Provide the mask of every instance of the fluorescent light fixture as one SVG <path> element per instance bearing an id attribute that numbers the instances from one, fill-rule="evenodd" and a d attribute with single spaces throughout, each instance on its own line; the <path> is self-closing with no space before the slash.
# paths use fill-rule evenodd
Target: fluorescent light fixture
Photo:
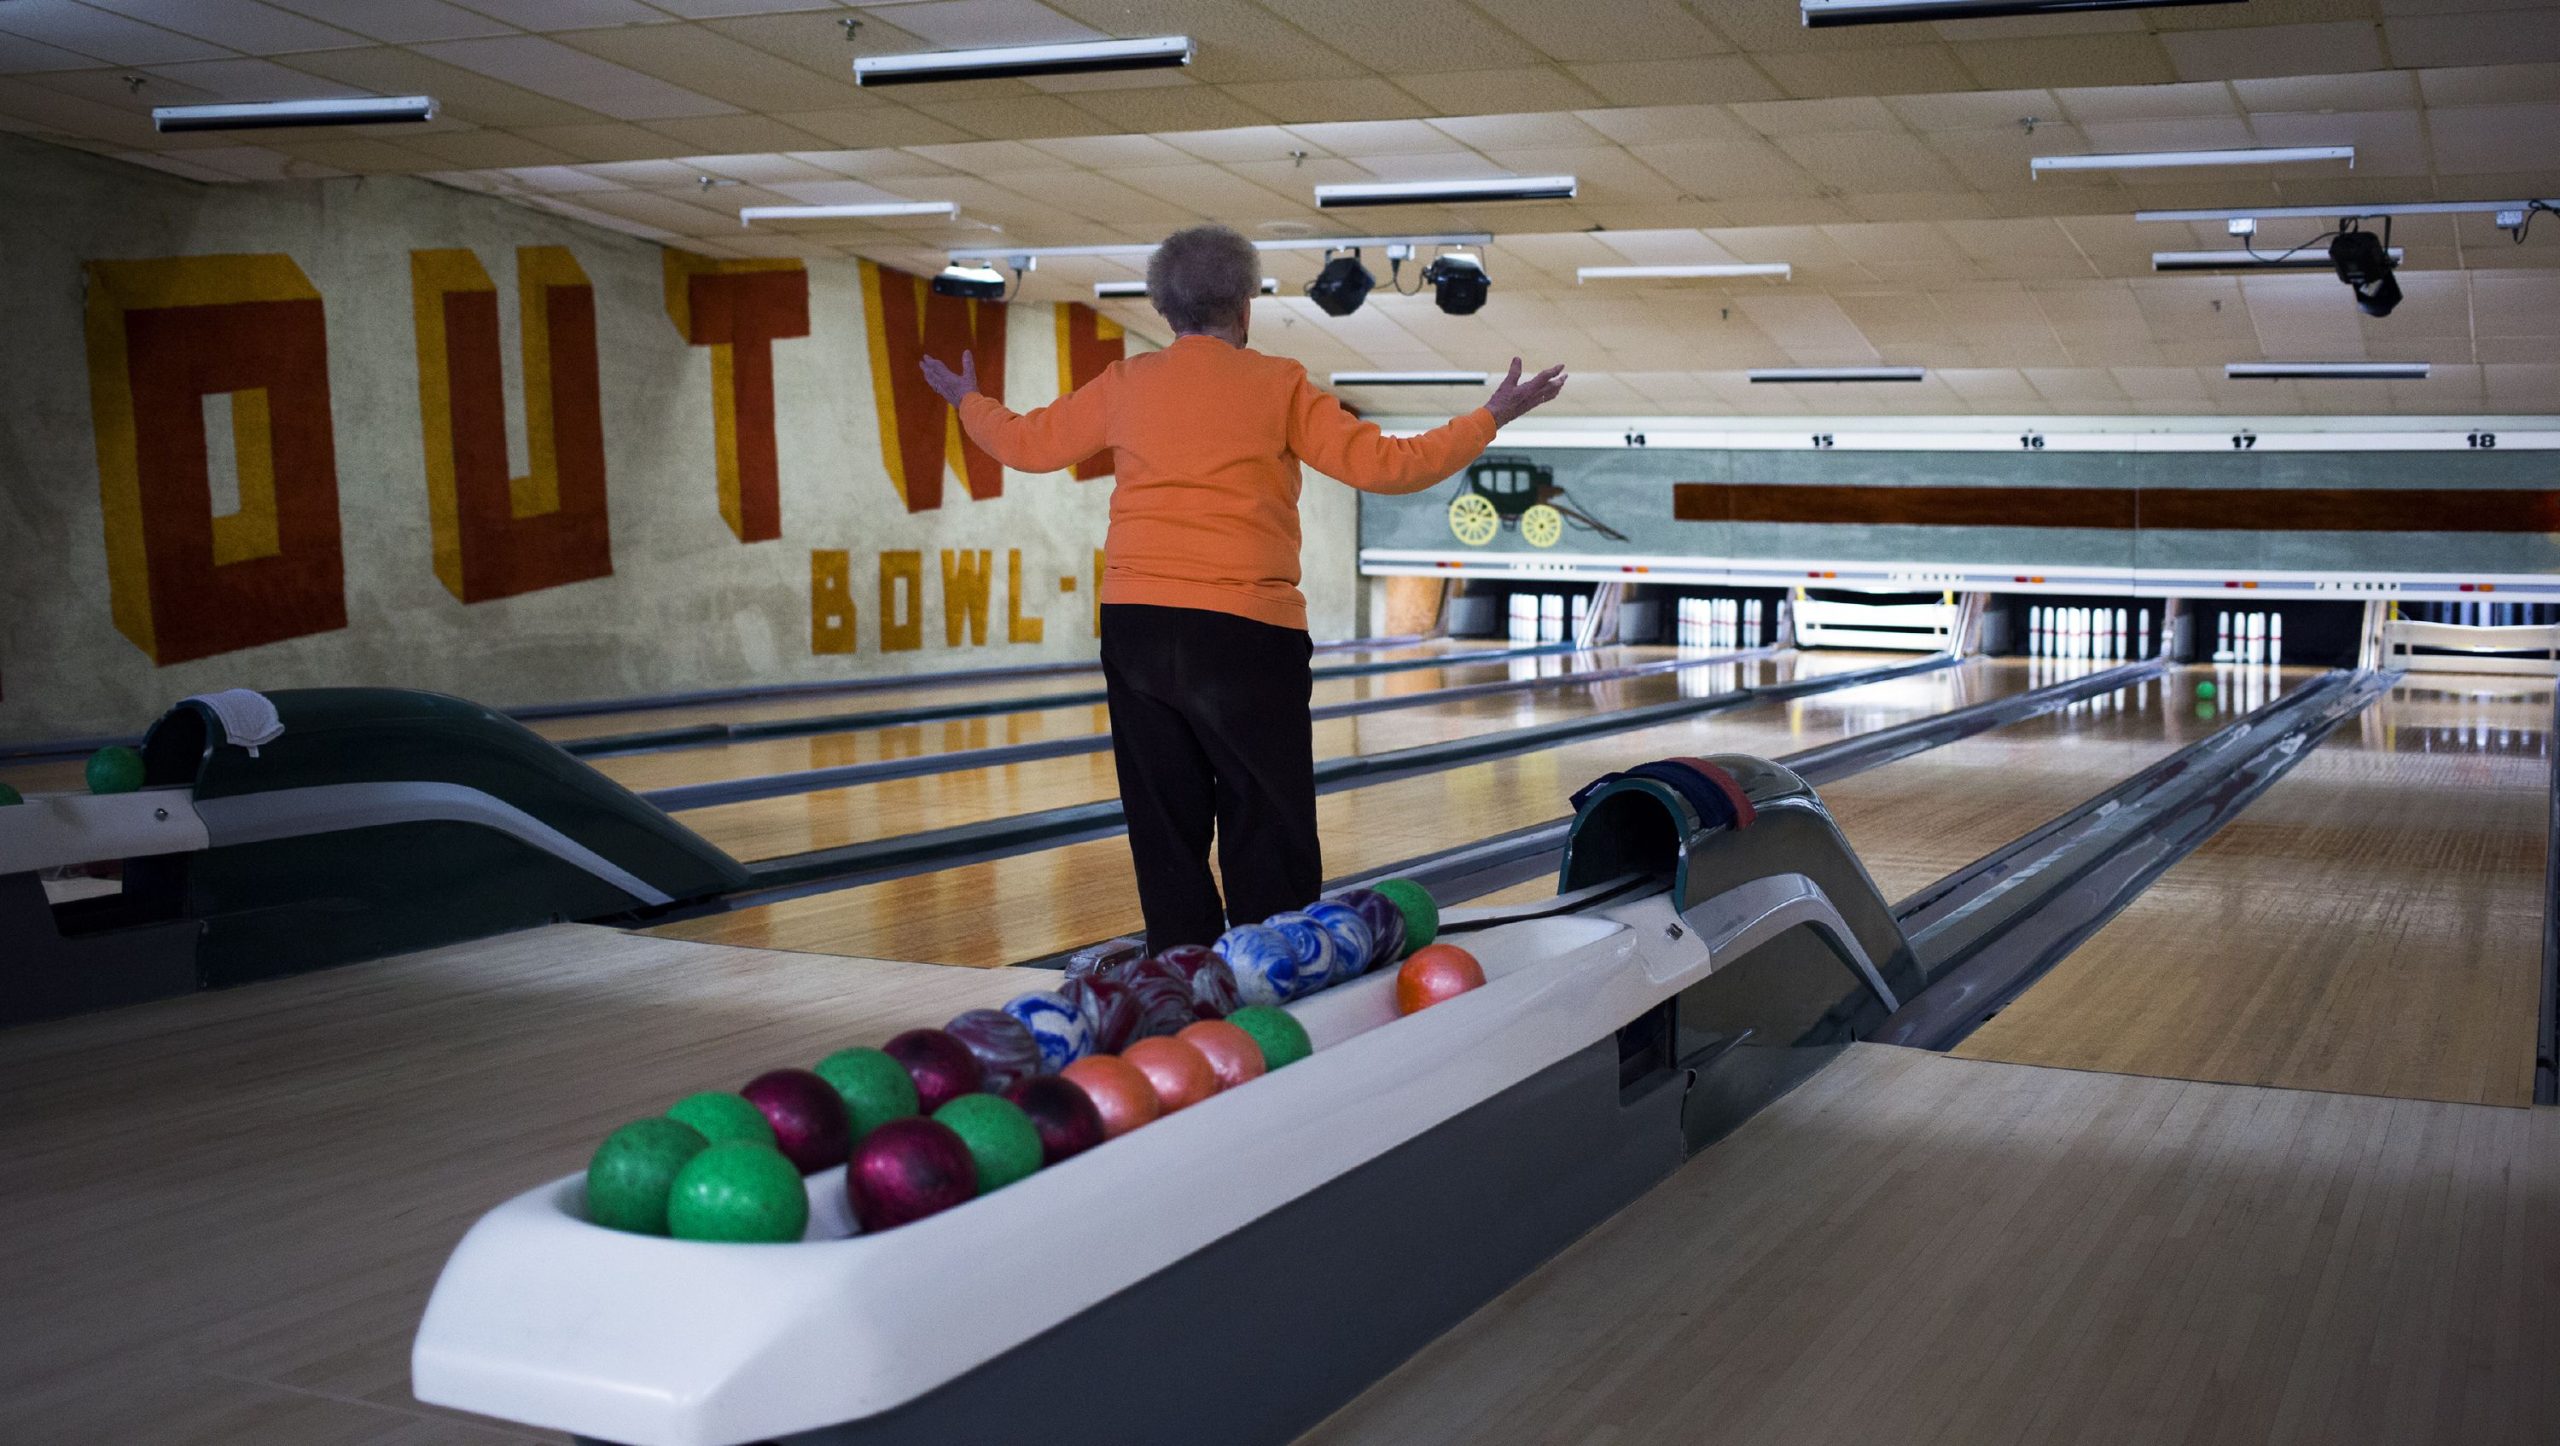
<path id="1" fill-rule="evenodd" d="M 1146 284 L 1143 280 L 1096 281 L 1093 292 L 1098 299 L 1143 298 L 1147 295 Z M 1263 277 L 1259 286 L 1260 295 L 1278 295 L 1279 285 L 1277 277 Z"/>
<path id="2" fill-rule="evenodd" d="M 2039 176 L 2049 171 L 2091 171 L 2293 164 L 2344 159 L 2352 169 L 2356 152 L 2352 145 L 2326 146 L 2269 147 L 2053 156 L 2041 156 L 2030 159 L 2031 176 Z"/>
<path id="3" fill-rule="evenodd" d="M 1183 67 L 1193 58 L 1193 44 L 1187 36 L 1175 36 L 986 48 L 864 57 L 854 60 L 856 85 L 868 87 L 887 85 Z"/>
<path id="4" fill-rule="evenodd" d="M 1481 371 L 1338 371 L 1330 374 L 1329 384 L 1335 387 L 1478 386 L 1488 382 L 1489 374 Z"/>
<path id="5" fill-rule="evenodd" d="M 1790 263 L 1739 263 L 1733 264 L 1592 266 L 1577 268 L 1577 283 L 1596 280 L 1724 278 L 1765 276 L 1791 280 L 1792 268 Z"/>
<path id="6" fill-rule="evenodd" d="M 1252 242 L 1258 251 L 1330 250 L 1402 247 L 1412 248 L 1489 245 L 1494 238 L 1488 232 L 1415 235 L 1289 238 Z M 1134 258 L 1150 256 L 1157 248 L 1156 243 L 1110 243 L 1089 245 L 1022 248 L 999 246 L 957 249 L 947 253 L 951 260 L 1022 257 L 1085 257 Z"/>
<path id="7" fill-rule="evenodd" d="M 826 205 L 760 206 L 742 208 L 739 212 L 741 226 L 750 226 L 761 221 L 807 221 L 939 216 L 956 217 L 959 208 L 955 201 L 925 201 Z"/>
<path id="8" fill-rule="evenodd" d="M 1900 366 L 1752 369 L 1745 373 L 1749 382 L 1755 384 L 1884 382 L 1918 382 L 1925 378 L 1925 368 Z"/>
<path id="9" fill-rule="evenodd" d="M 2231 363 L 2225 367 L 2226 379 L 2328 379 L 2413 380 L 2426 379 L 2430 373 L 2429 363 L 2350 363 L 2271 362 L 2267 363 Z"/>
<path id="10" fill-rule="evenodd" d="M 1320 184 L 1313 188 L 1318 209 L 1339 209 L 1364 206 L 1422 204 L 1451 204 L 1573 199 L 1579 190 L 1574 175 L 1426 181 Z"/>
<path id="11" fill-rule="evenodd" d="M 2345 219 L 2408 215 L 2471 214 L 2493 215 L 2510 210 L 2528 210 L 2537 206 L 2560 206 L 2560 199 L 2373 204 L 2344 202 L 2325 206 L 2266 206 L 2211 209 L 2137 211 L 2136 222 L 2199 222 L 2249 219 L 2300 218 L 2334 221 Z"/>
<path id="12" fill-rule="evenodd" d="M 2254 270 L 2309 270 L 2327 272 L 2333 268 L 2326 245 L 2257 254 L 2242 250 L 2166 251 L 2152 253 L 2154 271 Z M 2389 259 L 2396 267 L 2403 259 L 2403 249 L 2388 248 Z"/>
<path id="13" fill-rule="evenodd" d="M 2233 0 L 1801 0 L 1802 23 L 1809 28 L 1885 23 L 1935 21 L 1971 18 L 2053 14 L 2229 2 Z"/>
<path id="14" fill-rule="evenodd" d="M 425 122 L 435 117 L 438 103 L 429 95 L 388 97 L 374 96 L 153 107 L 154 128 L 161 133 L 173 133 L 308 126 Z"/>

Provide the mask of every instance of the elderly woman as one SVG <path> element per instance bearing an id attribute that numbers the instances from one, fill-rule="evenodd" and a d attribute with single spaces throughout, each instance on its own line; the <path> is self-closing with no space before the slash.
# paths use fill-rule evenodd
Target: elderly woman
<path id="1" fill-rule="evenodd" d="M 1174 233 L 1151 255 L 1148 299 L 1176 336 L 1167 348 L 1120 362 L 1058 402 L 1023 416 L 977 391 L 972 356 L 956 375 L 936 359 L 923 363 L 929 383 L 955 406 L 970 437 L 1007 467 L 1032 472 L 1061 470 L 1109 448 L 1117 459 L 1100 603 L 1101 650 L 1121 795 L 1150 948 L 1212 943 L 1227 927 L 1309 904 L 1322 887 L 1312 759 L 1310 640 L 1299 582 L 1301 462 L 1365 492 L 1419 492 L 1468 465 L 1493 439 L 1497 428 L 1555 397 L 1566 381 L 1560 366 L 1523 381 L 1519 359 L 1483 406 L 1419 437 L 1388 438 L 1313 384 L 1302 365 L 1245 346 L 1261 268 L 1251 242 L 1225 226 L 1203 225 Z M 1226 896 L 1224 908 L 1207 860 L 1214 826 Z"/>

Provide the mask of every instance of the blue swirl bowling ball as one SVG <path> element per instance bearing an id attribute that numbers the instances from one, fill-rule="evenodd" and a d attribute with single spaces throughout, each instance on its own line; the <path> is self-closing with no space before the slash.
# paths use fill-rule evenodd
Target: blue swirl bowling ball
<path id="1" fill-rule="evenodd" d="M 1284 935 L 1296 959 L 1295 997 L 1303 997 L 1351 975 L 1350 961 L 1342 952 L 1333 935 L 1318 921 L 1301 910 L 1271 916 L 1264 924 Z"/>
<path id="2" fill-rule="evenodd" d="M 1212 947 L 1235 976 L 1238 997 L 1247 1005 L 1279 1005 L 1297 990 L 1298 957 L 1287 936 L 1265 925 L 1241 925 L 1227 931 Z"/>
<path id="3" fill-rule="evenodd" d="M 1023 1025 L 1037 1046 L 1040 1059 L 1037 1073 L 1054 1073 L 1094 1050 L 1093 1024 L 1075 1004 L 1056 992 L 1040 991 L 1021 995 L 1001 1005 L 1001 1010 Z"/>
<path id="4" fill-rule="evenodd" d="M 1340 964 L 1333 981 L 1338 983 L 1365 972 L 1370 964 L 1374 942 L 1371 928 L 1355 908 L 1336 900 L 1320 900 L 1303 911 L 1333 937 L 1339 952 Z"/>
<path id="5" fill-rule="evenodd" d="M 1407 934 L 1403 913 L 1393 901 L 1375 890 L 1355 887 L 1337 892 L 1330 899 L 1353 908 L 1369 926 L 1373 940 L 1365 968 L 1372 968 L 1401 959 Z"/>

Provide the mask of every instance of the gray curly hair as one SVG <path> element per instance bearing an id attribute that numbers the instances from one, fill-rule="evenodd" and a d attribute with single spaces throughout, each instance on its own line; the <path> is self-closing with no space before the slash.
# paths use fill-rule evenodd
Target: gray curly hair
<path id="1" fill-rule="evenodd" d="M 1232 228 L 1212 223 L 1185 228 L 1166 238 L 1153 253 L 1147 266 L 1147 291 L 1151 305 L 1176 332 L 1195 332 L 1242 323 L 1260 284 L 1260 263 L 1252 243 Z"/>

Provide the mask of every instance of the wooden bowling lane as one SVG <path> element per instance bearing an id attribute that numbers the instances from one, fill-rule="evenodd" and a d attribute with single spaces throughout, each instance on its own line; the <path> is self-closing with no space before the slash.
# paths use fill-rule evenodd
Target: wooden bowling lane
<path id="1" fill-rule="evenodd" d="M 797 1065 L 1010 997 L 1022 984 L 1004 975 L 873 962 L 854 972 L 845 960 L 714 948 L 563 925 L 412 956 L 0 1032 L 0 1268 L 11 1324 L 0 1332 L 0 1438 L 15 1443 L 174 1443 L 178 1446 L 454 1446 L 567 1438 L 425 1408 L 409 1393 L 409 1343 L 439 1268 L 468 1225 L 511 1195 L 579 1169 L 603 1134 L 697 1089 L 730 1089 L 772 1066 Z"/>
<path id="2" fill-rule="evenodd" d="M 1956 1051 L 1967 1057 L 2166 1077 L 2518 1106 L 2531 1100 L 2541 961 L 2553 700 L 2549 681 L 2417 674 L 2349 723 Z"/>
<path id="3" fill-rule="evenodd" d="M 1114 757 L 1105 751 L 993 767 L 954 771 L 682 811 L 679 820 L 739 860 L 753 861 L 1054 808 L 1108 800 L 1118 795 Z M 1604 712 L 1674 701 L 1684 696 L 1794 677 L 1798 662 L 1766 659 L 1592 685 L 1497 694 L 1318 722 L 1313 735 L 1318 759 L 1371 754 Z M 1507 665 L 1525 670 L 1555 668 L 1561 660 L 1540 658 Z M 1094 727 L 1108 729 L 1098 708 Z"/>
<path id="4" fill-rule="evenodd" d="M 48 760 L 0 767 L 0 779 L 26 795 L 85 791 L 85 759 L 72 758 Z"/>
<path id="5" fill-rule="evenodd" d="M 778 720 L 1046 695 L 1102 686 L 1098 665 L 1088 670 L 993 678 L 948 680 L 920 671 L 909 684 L 852 691 L 786 694 L 782 696 L 624 709 L 532 721 L 528 727 L 557 742 L 662 728 Z M 1504 645 L 1483 639 L 1443 639 L 1423 643 L 1319 653 L 1314 661 L 1318 668 L 1360 662 L 1426 657 L 1449 652 L 1475 652 Z"/>
<path id="6" fill-rule="evenodd" d="M 1299 1446 L 1881 1446 L 2244 1444 L 2251 1446 L 2536 1446 L 2560 1439 L 2560 1379 L 2543 1344 L 2560 1275 L 2560 1234 L 2545 1227 L 2560 1186 L 2560 1114 L 2027 1068 L 1863 1043 L 1455 1328 L 1300 1439 Z"/>
<path id="7" fill-rule="evenodd" d="M 821 734 L 686 747 L 587 760 L 616 781 L 640 791 L 1103 733 L 1108 729 L 1107 711 L 1100 703 L 847 730 Z M 1319 680 L 1312 693 L 1315 706 L 1368 700 L 1417 697 L 1447 688 L 1517 678 L 1596 670 L 1670 656 L 1669 649 L 1629 647 L 1596 650 L 1584 655 L 1545 654 L 1536 657 Z M 1099 674 L 1067 680 L 1052 691 L 1101 686 Z"/>
<path id="8" fill-rule="evenodd" d="M 1729 751 L 1777 755 L 2026 689 L 2031 678 L 2023 660 L 1977 660 L 1960 666 L 1791 700 L 1753 705 L 1651 728 L 1327 795 L 1318 801 L 1329 876 L 1381 868 L 1413 856 L 1560 817 L 1573 790 L 1603 772 L 1659 757 Z M 989 967 L 1042 956 L 1140 927 L 1125 841 L 1116 836 L 661 926 L 662 935 L 762 947 Z M 1878 655 L 1800 654 L 1791 666 L 1838 671 L 1890 661 Z M 1712 679 L 1691 686 L 1713 692 Z"/>
<path id="9" fill-rule="evenodd" d="M 2068 709 L 1963 739 L 1824 786 L 1821 795 L 1888 902 L 1898 900 L 1966 866 L 2174 752 L 2219 730 L 2245 710 L 2226 705 L 2221 686 L 2210 701 L 2194 696 L 2197 682 L 2213 680 L 2210 668 L 2173 668 L 2167 675 L 2073 704 Z M 2231 686 L 2234 698 L 2262 702 L 2316 674 L 2318 669 L 2259 669 L 2248 687 Z"/>
<path id="10" fill-rule="evenodd" d="M 1896 901 L 1978 859 L 2231 721 L 2240 710 L 2195 697 L 2195 684 L 2213 677 L 2208 669 L 2188 668 L 2072 704 L 2065 710 L 1966 738 L 1821 786 L 1821 797 L 1887 900 Z M 1524 903 L 1553 895 L 1554 880 L 1542 877 L 1484 897 L 1482 904 Z M 2268 674 L 2242 696 L 2267 695 L 2312 676 L 2318 670 L 2299 668 Z M 2034 667 L 2029 675 L 2042 683 L 2059 679 Z"/>

